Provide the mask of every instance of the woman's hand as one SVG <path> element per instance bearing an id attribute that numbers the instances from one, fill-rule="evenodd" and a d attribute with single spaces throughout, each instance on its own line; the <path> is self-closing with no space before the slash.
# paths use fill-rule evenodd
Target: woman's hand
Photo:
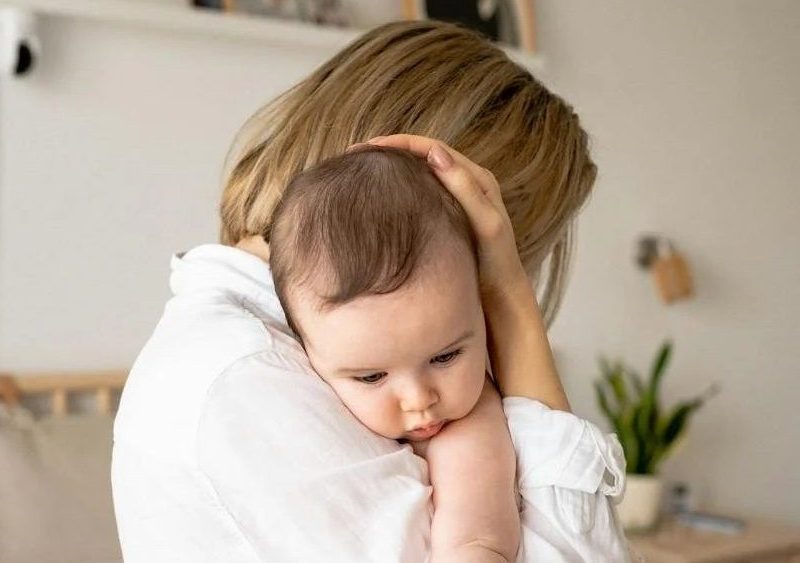
<path id="1" fill-rule="evenodd" d="M 427 159 L 438 178 L 460 203 L 468 217 L 477 240 L 482 300 L 488 328 L 488 346 L 493 369 L 502 396 L 520 396 L 538 400 L 551 408 L 569 410 L 569 404 L 557 373 L 539 308 L 532 286 L 526 275 L 517 251 L 512 224 L 502 199 L 499 185 L 493 174 L 439 140 L 413 135 L 397 134 L 369 139 L 369 144 L 405 149 Z"/>
<path id="2" fill-rule="evenodd" d="M 469 219 L 478 244 L 480 281 L 482 294 L 489 296 L 530 285 L 517 251 L 512 224 L 502 199 L 499 184 L 492 173 L 440 141 L 421 136 L 398 134 L 385 137 L 378 137 L 369 140 L 368 144 L 394 147 L 407 150 L 421 157 L 425 157 L 440 180 L 461 204 Z"/>

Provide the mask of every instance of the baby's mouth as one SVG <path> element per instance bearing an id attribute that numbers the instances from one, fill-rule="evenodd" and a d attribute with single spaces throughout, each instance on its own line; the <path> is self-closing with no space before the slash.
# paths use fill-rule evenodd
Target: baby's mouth
<path id="1" fill-rule="evenodd" d="M 424 426 L 424 427 L 414 429 L 408 432 L 409 437 L 416 440 L 422 440 L 430 438 L 437 434 L 443 428 L 446 421 L 440 421 L 440 422 Z"/>

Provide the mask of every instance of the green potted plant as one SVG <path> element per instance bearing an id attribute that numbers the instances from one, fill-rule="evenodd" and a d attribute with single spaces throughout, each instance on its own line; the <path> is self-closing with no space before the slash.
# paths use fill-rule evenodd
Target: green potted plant
<path id="1" fill-rule="evenodd" d="M 618 507 L 618 513 L 624 528 L 630 531 L 651 529 L 657 522 L 663 485 L 657 474 L 661 462 L 669 456 L 677 442 L 685 433 L 690 418 L 717 390 L 715 384 L 698 397 L 680 402 L 670 408 L 664 408 L 660 396 L 660 384 L 672 354 L 672 342 L 664 341 L 654 360 L 647 381 L 619 360 L 612 362 L 601 355 L 599 362 L 601 377 L 595 383 L 597 401 L 601 411 L 607 419 L 620 440 L 626 459 L 627 483 L 625 497 Z"/>

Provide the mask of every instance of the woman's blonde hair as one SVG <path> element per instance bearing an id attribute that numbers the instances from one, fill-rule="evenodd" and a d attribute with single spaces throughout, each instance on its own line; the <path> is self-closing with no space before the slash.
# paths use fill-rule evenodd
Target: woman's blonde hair
<path id="1" fill-rule="evenodd" d="M 348 145 L 382 135 L 406 133 L 438 138 L 496 175 L 514 228 L 519 254 L 531 278 L 537 283 L 543 317 L 550 324 L 563 298 L 571 252 L 575 215 L 586 200 L 597 174 L 589 153 L 587 136 L 571 106 L 550 92 L 525 69 L 509 59 L 505 53 L 478 34 L 454 24 L 430 21 L 391 22 L 365 33 L 301 81 L 253 114 L 240 130 L 228 154 L 221 210 L 221 242 L 232 245 L 254 234 L 268 239 L 273 213 L 286 185 L 297 173 L 325 159 L 343 152 Z"/>

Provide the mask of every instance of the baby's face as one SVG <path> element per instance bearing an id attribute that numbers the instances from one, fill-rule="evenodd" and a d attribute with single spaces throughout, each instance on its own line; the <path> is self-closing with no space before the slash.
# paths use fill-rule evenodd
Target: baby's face
<path id="1" fill-rule="evenodd" d="M 319 311 L 313 296 L 303 291 L 294 292 L 292 300 L 293 313 L 303 333 L 306 351 L 315 369 L 331 386 L 351 412 L 372 431 L 391 439 L 425 440 L 436 434 L 448 422 L 466 416 L 477 403 L 484 381 L 486 366 L 486 336 L 474 260 L 460 245 L 439 246 L 434 258 L 427 260 L 409 282 L 393 293 L 363 297 L 325 311 Z"/>

